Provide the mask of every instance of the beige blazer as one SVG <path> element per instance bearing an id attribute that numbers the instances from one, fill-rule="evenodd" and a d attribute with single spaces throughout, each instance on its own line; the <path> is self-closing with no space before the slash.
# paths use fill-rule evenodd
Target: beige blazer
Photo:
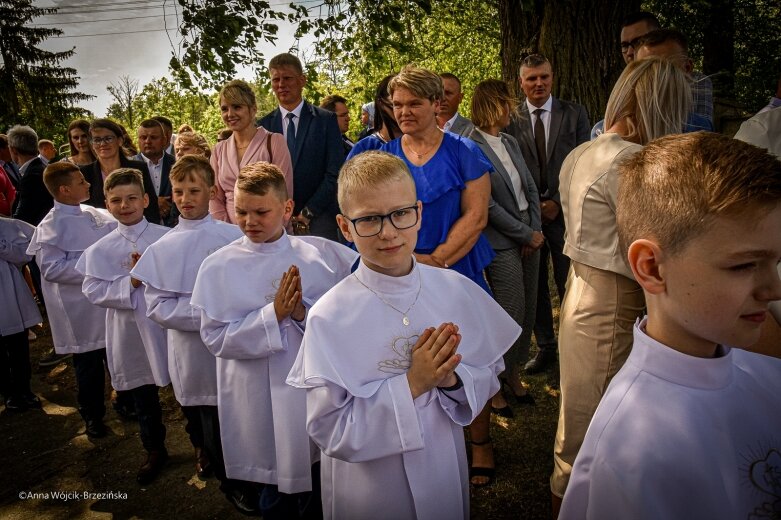
<path id="1" fill-rule="evenodd" d="M 563 213 L 566 229 L 564 253 L 574 261 L 596 268 L 613 272 L 634 279 L 626 258 L 619 246 L 616 219 L 616 206 L 618 187 L 618 166 L 622 160 L 641 150 L 642 146 L 625 141 L 614 133 L 604 133 L 594 140 L 581 144 L 568 155 L 562 166 L 560 176 L 560 189 Z"/>

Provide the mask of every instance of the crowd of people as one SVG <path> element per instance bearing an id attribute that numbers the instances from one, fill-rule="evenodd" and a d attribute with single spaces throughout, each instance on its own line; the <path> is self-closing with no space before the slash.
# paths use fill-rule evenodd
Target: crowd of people
<path id="1" fill-rule="evenodd" d="M 591 127 L 584 106 L 553 97 L 554 70 L 546 56 L 531 53 L 519 63 L 521 102 L 503 80 L 485 79 L 473 91 L 469 120 L 458 111 L 464 95 L 457 75 L 408 65 L 380 81 L 372 102 L 360 107 L 365 130 L 357 143 L 347 137 L 351 112 L 346 98 L 330 94 L 317 108 L 302 98 L 306 79 L 300 59 L 286 52 L 273 57 L 267 67 L 278 107 L 260 118 L 253 89 L 243 80 L 229 81 L 218 93 L 224 126 L 214 146 L 185 123 L 178 129 L 163 115 L 140 122 L 134 142 L 124 127 L 108 119 L 75 120 L 67 127 L 68 155 L 57 162 L 55 144 L 18 124 L 0 137 L 0 274 L 4 312 L 0 324 L 0 389 L 8 412 L 42 406 L 30 387 L 29 339 L 42 319 L 35 298 L 45 307 L 55 349 L 40 362 L 47 366 L 72 358 L 79 410 L 89 439 L 106 437 L 105 368 L 117 397 L 110 403 L 121 417 L 138 422 L 146 458 L 136 474 L 139 485 L 149 485 L 164 471 L 168 454 L 158 389 L 170 384 L 183 412 L 199 477 L 216 476 L 226 497 L 241 513 L 269 518 L 469 518 L 469 488 L 492 485 L 497 471 L 490 432 L 491 416 L 513 417 L 536 403 L 523 378 L 559 365 L 561 395 L 550 482 L 553 515 L 563 518 L 757 518 L 781 512 L 778 432 L 781 426 L 781 359 L 779 343 L 781 284 L 781 92 L 733 138 L 714 133 L 712 85 L 692 67 L 685 36 L 642 11 L 624 21 L 619 44 L 627 65 L 610 93 L 603 120 Z M 561 304 L 557 339 L 549 278 Z M 468 428 L 471 456 L 467 462 L 463 428 Z"/>

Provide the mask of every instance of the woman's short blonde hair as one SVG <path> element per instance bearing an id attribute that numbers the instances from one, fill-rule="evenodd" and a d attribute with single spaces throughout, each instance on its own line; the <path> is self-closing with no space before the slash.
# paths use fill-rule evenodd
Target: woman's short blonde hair
<path id="1" fill-rule="evenodd" d="M 519 104 L 518 100 L 511 92 L 506 82 L 494 79 L 488 79 L 479 83 L 475 88 L 472 99 L 471 106 L 471 116 L 473 124 L 479 128 L 489 127 L 498 125 L 502 118 L 505 107 L 508 104 L 511 115 L 515 113 Z"/>
<path id="2" fill-rule="evenodd" d="M 658 57 L 650 57 L 645 59 L 630 62 L 622 73 L 612 91 L 606 108 L 604 129 L 608 129 L 621 120 L 625 121 L 629 133 L 622 137 L 644 144 L 659 137 L 669 134 L 682 132 L 692 103 L 690 80 L 685 72 L 678 67 L 672 60 Z"/>
<path id="3" fill-rule="evenodd" d="M 444 88 L 440 76 L 428 70 L 409 64 L 404 67 L 395 77 L 391 79 L 388 85 L 388 91 L 391 97 L 396 89 L 403 88 L 409 91 L 417 97 L 427 99 L 433 101 L 442 99 L 444 92 Z"/>
<path id="4" fill-rule="evenodd" d="M 203 156 L 210 159 L 211 151 L 208 142 L 203 135 L 195 133 L 188 132 L 179 134 L 178 135 L 175 142 L 175 146 L 184 144 L 195 148 L 199 150 Z"/>
<path id="5" fill-rule="evenodd" d="M 232 80 L 225 84 L 220 91 L 219 96 L 220 103 L 225 102 L 238 105 L 245 105 L 249 107 L 256 107 L 256 98 L 253 90 L 249 84 L 242 80 Z"/>

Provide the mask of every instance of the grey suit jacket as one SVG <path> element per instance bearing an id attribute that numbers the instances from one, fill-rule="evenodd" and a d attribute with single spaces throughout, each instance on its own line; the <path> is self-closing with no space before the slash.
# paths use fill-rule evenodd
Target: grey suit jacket
<path id="1" fill-rule="evenodd" d="M 529 204 L 528 212 L 531 220 L 528 226 L 521 221 L 521 214 L 510 176 L 500 159 L 477 129 L 473 129 L 467 136 L 475 142 L 493 165 L 494 169 L 490 176 L 492 189 L 489 204 L 489 220 L 484 232 L 494 250 L 510 249 L 526 245 L 531 241 L 533 231 L 541 231 L 541 219 L 539 195 L 533 178 L 524 160 L 519 146 L 514 137 L 504 133 L 499 134 L 521 178 L 523 191 Z"/>
<path id="2" fill-rule="evenodd" d="M 547 191 L 540 193 L 540 200 L 553 200 L 561 207 L 559 189 L 559 175 L 562 163 L 566 157 L 575 147 L 589 140 L 591 127 L 584 107 L 578 104 L 553 98 L 552 103 L 549 135 L 547 145 Z M 521 105 L 519 116 L 513 119 L 505 132 L 515 137 L 519 144 L 524 158 L 533 176 L 538 188 L 540 188 L 540 167 L 532 127 L 532 118 L 528 110 L 527 105 L 524 101 Z"/>
<path id="3" fill-rule="evenodd" d="M 469 137 L 469 135 L 475 128 L 472 122 L 468 119 L 462 116 L 458 113 L 456 118 L 449 130 L 451 132 L 463 136 Z"/>

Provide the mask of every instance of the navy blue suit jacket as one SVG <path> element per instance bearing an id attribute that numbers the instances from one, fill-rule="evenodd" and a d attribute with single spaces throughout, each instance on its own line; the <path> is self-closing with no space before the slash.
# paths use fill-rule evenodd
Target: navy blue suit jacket
<path id="1" fill-rule="evenodd" d="M 309 208 L 316 217 L 310 225 L 312 233 L 331 238 L 336 232 L 335 216 L 338 211 L 336 195 L 338 173 L 344 161 L 344 154 L 341 136 L 335 114 L 310 104 L 304 101 L 297 130 L 295 150 L 291 154 L 293 166 L 294 196 L 294 213 L 297 214 L 305 207 Z M 281 111 L 277 108 L 259 120 L 258 125 L 271 132 L 283 133 Z M 323 235 L 317 231 L 323 226 L 333 230 Z"/>
<path id="2" fill-rule="evenodd" d="M 13 217 L 17 219 L 22 220 L 32 225 L 37 226 L 53 206 L 53 198 L 45 186 L 43 180 L 43 174 L 45 167 L 40 158 L 37 157 L 30 162 L 21 178 Z"/>

